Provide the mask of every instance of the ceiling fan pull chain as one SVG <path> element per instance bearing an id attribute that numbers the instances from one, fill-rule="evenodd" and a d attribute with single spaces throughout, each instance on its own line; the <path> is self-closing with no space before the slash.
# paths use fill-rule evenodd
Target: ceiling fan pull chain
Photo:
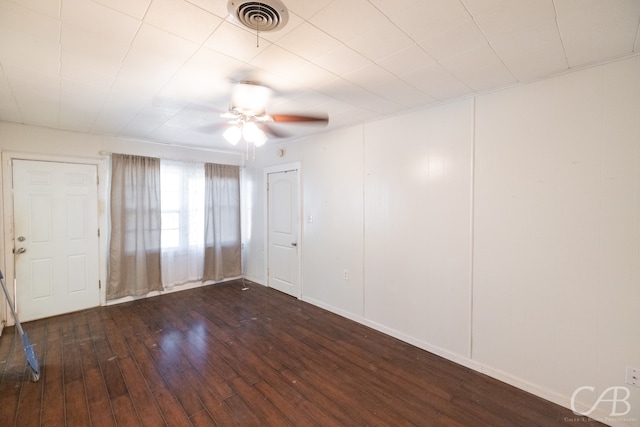
<path id="1" fill-rule="evenodd" d="M 257 18 L 256 27 L 256 47 L 259 48 L 259 33 L 260 23 L 262 19 L 262 3 L 259 2 L 258 4 L 260 13 Z"/>

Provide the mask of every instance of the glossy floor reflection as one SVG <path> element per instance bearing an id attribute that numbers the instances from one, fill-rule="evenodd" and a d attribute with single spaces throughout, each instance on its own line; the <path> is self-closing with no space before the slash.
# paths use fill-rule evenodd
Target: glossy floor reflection
<path id="1" fill-rule="evenodd" d="M 318 308 L 256 284 L 243 292 L 241 282 L 230 282 L 114 306 L 94 309 L 24 324 L 41 363 L 41 381 L 31 384 L 20 339 L 13 328 L 7 328 L 0 339 L 0 426 L 107 426 L 124 425 L 159 426 L 293 425 L 347 426 L 368 425 L 475 426 L 479 425 L 510 426 L 575 425 L 573 414 L 568 410 Z M 597 425 L 591 422 L 580 422 L 580 426 Z"/>

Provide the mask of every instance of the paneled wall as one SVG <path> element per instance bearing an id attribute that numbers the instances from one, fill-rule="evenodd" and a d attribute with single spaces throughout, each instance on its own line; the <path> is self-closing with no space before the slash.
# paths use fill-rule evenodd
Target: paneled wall
<path id="1" fill-rule="evenodd" d="M 303 144 L 301 154 L 304 158 L 303 169 L 303 223 L 304 229 L 303 240 L 303 294 L 306 299 L 335 308 L 344 313 L 359 316 L 364 315 L 363 296 L 363 254 L 364 248 L 363 237 L 363 165 L 362 161 L 363 145 L 362 128 L 356 127 L 336 132 L 334 138 L 326 139 L 319 143 Z"/>
<path id="2" fill-rule="evenodd" d="M 640 56 L 559 76 L 558 77 L 367 124 L 282 146 L 289 154 L 282 159 L 273 155 L 275 146 L 259 153 L 263 157 L 248 165 L 247 176 L 257 177 L 264 166 L 293 160 L 302 162 L 303 218 L 314 217 L 313 223 L 303 223 L 303 295 L 304 299 L 566 406 L 577 387 L 594 386 L 596 391 L 581 393 L 578 400 L 590 405 L 610 386 L 625 386 L 625 366 L 640 367 L 640 123 Z M 593 414 L 614 425 L 636 425 L 640 416 L 640 389 L 629 386 L 631 413 L 609 418 L 611 407 L 602 402 Z M 259 241 L 264 232 L 264 210 L 253 217 L 251 235 Z M 262 255 L 262 243 L 247 242 L 247 256 Z M 254 279 L 265 281 L 262 264 L 256 263 L 250 271 Z M 263 189 L 258 182 L 251 202 L 261 207 Z M 350 270 L 350 281 L 342 280 L 344 269 Z"/>
<path id="3" fill-rule="evenodd" d="M 599 393 L 581 393 L 580 398 L 594 402 L 600 392 L 611 386 L 624 385 L 625 367 L 640 365 L 640 97 L 640 62 L 637 58 L 605 65 L 478 98 L 476 104 L 473 310 L 473 358 L 498 377 L 513 378 L 545 393 L 560 395 L 565 402 L 579 386 L 595 386 Z M 640 390 L 634 389 L 632 399 L 635 417 L 640 416 Z"/>
<path id="4" fill-rule="evenodd" d="M 471 203 L 473 100 L 438 107 L 428 113 L 419 112 L 366 125 L 364 158 L 365 172 L 365 246 L 365 316 L 368 321 L 407 336 L 432 350 L 465 357 L 470 356 L 470 331 Z"/>

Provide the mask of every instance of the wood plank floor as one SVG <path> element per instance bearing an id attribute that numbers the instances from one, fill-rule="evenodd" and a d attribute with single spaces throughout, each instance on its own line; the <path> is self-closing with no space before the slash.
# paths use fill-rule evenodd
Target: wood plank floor
<path id="1" fill-rule="evenodd" d="M 260 285 L 250 284 L 250 289 L 242 292 L 240 282 L 230 282 L 109 307 L 103 307 L 24 324 L 41 364 L 40 382 L 30 383 L 21 341 L 11 326 L 0 338 L 0 426 L 287 426 L 407 426 L 511 426 L 600 425 L 592 421 L 576 423 L 576 416 L 568 410 L 348 320 Z"/>

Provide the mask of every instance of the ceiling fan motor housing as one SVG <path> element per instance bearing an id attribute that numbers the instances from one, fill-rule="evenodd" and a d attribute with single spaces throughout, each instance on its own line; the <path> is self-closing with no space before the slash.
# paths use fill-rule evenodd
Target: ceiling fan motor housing
<path id="1" fill-rule="evenodd" d="M 249 1 L 243 0 L 229 0 L 227 4 L 227 9 L 229 13 L 237 22 L 253 31 L 268 32 L 277 31 L 283 28 L 287 24 L 289 16 L 288 11 L 284 5 L 278 0 Z"/>

